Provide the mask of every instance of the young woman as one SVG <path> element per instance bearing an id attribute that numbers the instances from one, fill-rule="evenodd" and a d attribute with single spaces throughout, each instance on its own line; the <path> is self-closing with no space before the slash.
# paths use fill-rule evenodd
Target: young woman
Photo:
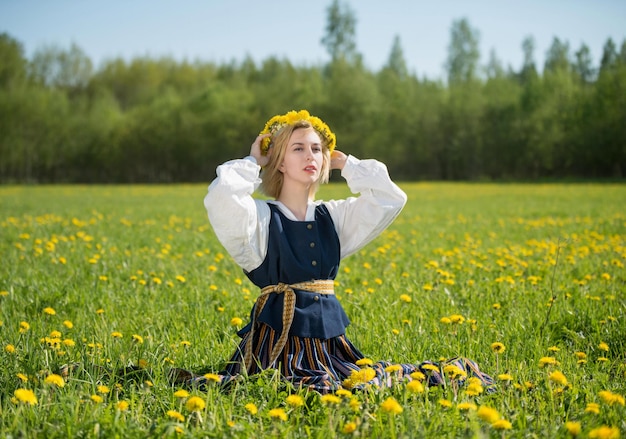
<path id="1" fill-rule="evenodd" d="M 341 259 L 356 252 L 375 238 L 397 217 L 407 200 L 405 193 L 391 181 L 384 163 L 374 160 L 360 160 L 335 149 L 335 136 L 324 122 L 303 110 L 273 117 L 253 143 L 248 157 L 227 162 L 217 167 L 217 177 L 211 184 L 204 202 L 210 221 L 219 240 L 252 282 L 261 290 L 251 313 L 250 321 L 239 333 L 242 339 L 236 351 L 219 377 L 224 384 L 243 374 L 253 374 L 268 368 L 278 369 L 284 379 L 299 387 L 306 387 L 324 393 L 343 387 L 357 388 L 369 385 L 386 385 L 394 381 L 415 377 L 427 376 L 431 385 L 443 382 L 443 366 L 430 363 L 393 365 L 383 362 L 368 364 L 363 355 L 346 337 L 346 328 L 350 322 L 334 293 L 334 281 Z M 321 183 L 327 182 L 331 169 L 339 169 L 352 192 L 358 196 L 336 201 L 315 201 L 315 193 Z M 447 365 L 458 369 L 458 378 L 476 374 L 486 386 L 493 384 L 491 378 L 481 373 L 472 361 L 459 358 Z M 273 200 L 269 201 L 253 198 L 253 193 L 259 188 Z M 207 378 L 194 375 L 189 382 L 201 386 Z"/>

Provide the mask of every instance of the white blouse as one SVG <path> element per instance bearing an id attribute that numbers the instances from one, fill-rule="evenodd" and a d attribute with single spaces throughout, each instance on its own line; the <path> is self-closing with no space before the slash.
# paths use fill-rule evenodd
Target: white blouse
<path id="1" fill-rule="evenodd" d="M 260 174 L 261 168 L 252 156 L 241 159 L 231 160 L 217 167 L 217 178 L 210 184 L 204 203 L 210 221 L 219 240 L 238 265 L 247 271 L 251 271 L 261 265 L 265 258 L 268 245 L 270 210 L 266 200 L 253 198 L 254 193 L 261 183 Z M 345 178 L 352 193 L 361 195 L 340 200 L 324 201 L 334 223 L 339 238 L 342 258 L 354 253 L 378 236 L 398 215 L 406 203 L 408 196 L 390 179 L 386 166 L 377 160 L 361 160 L 349 155 L 341 174 Z M 323 201 L 309 202 L 305 221 L 314 221 L 315 207 Z M 290 220 L 298 220 L 287 207 L 278 201 L 268 201 L 277 205 Z"/>

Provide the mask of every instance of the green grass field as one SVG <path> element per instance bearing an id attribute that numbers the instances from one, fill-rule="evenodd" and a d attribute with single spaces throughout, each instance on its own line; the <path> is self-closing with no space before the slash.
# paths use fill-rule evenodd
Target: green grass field
<path id="1" fill-rule="evenodd" d="M 187 395 L 168 384 L 167 373 L 171 366 L 216 373 L 237 345 L 236 328 L 245 323 L 257 292 L 215 239 L 202 203 L 207 185 L 139 186 L 0 186 L 0 437 L 363 437 L 574 437 L 609 438 L 626 436 L 626 185 L 521 185 L 420 183 L 402 185 L 409 197 L 408 205 L 393 225 L 367 248 L 343 261 L 336 291 L 352 321 L 347 335 L 370 359 L 409 363 L 461 356 L 471 357 L 498 380 L 498 393 L 469 392 L 467 386 L 419 389 L 401 383 L 390 389 L 374 389 L 333 398 L 287 387 L 271 373 L 242 380 L 227 392 L 214 387 Z M 344 185 L 334 184 L 324 187 L 318 196 L 326 200 L 350 195 Z M 77 362 L 82 366 L 65 378 L 57 376 L 60 366 Z M 132 363 L 143 368 L 125 376 L 119 372 Z"/>

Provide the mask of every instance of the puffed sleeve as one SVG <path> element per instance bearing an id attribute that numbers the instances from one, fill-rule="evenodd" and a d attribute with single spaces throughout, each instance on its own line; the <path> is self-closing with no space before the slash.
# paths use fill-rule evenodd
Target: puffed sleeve
<path id="1" fill-rule="evenodd" d="M 259 176 L 260 167 L 252 156 L 244 159 L 231 160 L 219 166 L 216 171 L 217 177 L 209 186 L 207 194 L 204 199 L 204 205 L 207 211 L 209 220 L 220 242 L 235 261 L 239 265 L 246 271 L 250 271 L 259 266 L 263 261 L 267 250 L 268 228 L 270 211 L 266 202 L 253 198 L 253 194 L 260 184 L 261 180 Z"/>
<path id="2" fill-rule="evenodd" d="M 356 197 L 349 197 L 344 200 L 336 200 L 325 202 L 333 219 L 340 241 L 342 258 L 354 253 L 373 240 L 388 227 L 399 214 L 406 203 L 408 196 L 392 181 L 384 164 L 376 160 L 361 160 L 349 155 L 341 174 L 345 178 L 352 193 L 360 195 Z"/>

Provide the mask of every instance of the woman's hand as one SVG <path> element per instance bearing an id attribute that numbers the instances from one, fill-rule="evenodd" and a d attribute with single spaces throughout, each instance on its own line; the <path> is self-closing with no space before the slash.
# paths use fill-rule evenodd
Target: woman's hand
<path id="1" fill-rule="evenodd" d="M 272 148 L 269 149 L 266 155 L 263 155 L 261 151 L 261 141 L 266 138 L 271 136 L 271 134 L 266 134 L 262 135 L 258 135 L 251 147 L 250 156 L 254 157 L 258 165 L 262 167 L 266 166 L 269 161 L 272 150 Z"/>
<path id="2" fill-rule="evenodd" d="M 331 157 L 330 168 L 331 170 L 336 169 L 342 170 L 344 167 L 347 159 L 347 155 L 340 151 L 336 150 L 335 150 L 331 153 Z"/>

